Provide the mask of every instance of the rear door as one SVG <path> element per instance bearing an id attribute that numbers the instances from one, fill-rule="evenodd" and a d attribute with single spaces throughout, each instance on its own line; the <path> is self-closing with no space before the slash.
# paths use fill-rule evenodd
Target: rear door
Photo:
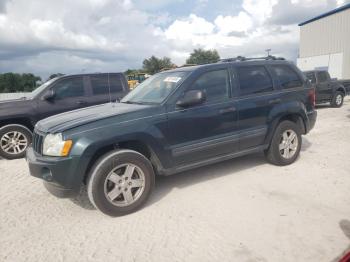
<path id="1" fill-rule="evenodd" d="M 87 106 L 87 102 L 86 89 L 83 76 L 73 76 L 71 77 L 66 77 L 60 80 L 53 84 L 53 86 L 49 88 L 54 91 L 55 95 L 52 99 L 48 100 L 44 100 L 42 99 L 38 100 L 38 111 L 41 119 L 46 118 L 46 117 L 64 112 L 69 111 Z"/>
<path id="2" fill-rule="evenodd" d="M 281 103 L 279 96 L 275 91 L 272 77 L 266 67 L 262 65 L 237 65 L 234 72 L 237 76 L 239 88 L 238 107 L 238 126 L 240 134 L 239 151 L 248 150 L 263 145 L 268 128 L 268 117 L 275 104 Z"/>

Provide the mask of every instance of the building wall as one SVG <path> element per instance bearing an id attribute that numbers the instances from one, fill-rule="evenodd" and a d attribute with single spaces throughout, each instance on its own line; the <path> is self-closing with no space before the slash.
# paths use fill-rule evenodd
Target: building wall
<path id="1" fill-rule="evenodd" d="M 343 77 L 343 60 L 344 54 L 342 53 L 334 53 L 336 54 L 332 54 L 313 56 L 309 57 L 299 58 L 297 60 L 297 66 L 303 71 L 312 70 L 317 69 L 328 70 L 331 77 L 334 78 L 342 79 Z"/>
<path id="2" fill-rule="evenodd" d="M 314 57 L 322 56 L 327 57 L 336 57 L 337 55 L 342 53 L 342 66 L 341 75 L 334 76 L 332 77 L 345 78 L 350 78 L 350 9 L 347 9 L 338 13 L 328 16 L 304 25 L 300 27 L 300 49 L 298 65 L 300 60 L 308 58 L 311 61 L 315 61 L 319 58 L 311 59 Z M 331 70 L 339 72 L 340 70 L 328 68 Z"/>

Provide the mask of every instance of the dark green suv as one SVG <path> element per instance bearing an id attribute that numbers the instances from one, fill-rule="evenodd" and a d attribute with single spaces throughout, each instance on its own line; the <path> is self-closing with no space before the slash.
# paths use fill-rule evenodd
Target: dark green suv
<path id="1" fill-rule="evenodd" d="M 298 157 L 302 141 L 301 135 L 308 133 L 313 127 L 316 121 L 315 100 L 315 91 L 302 73 L 291 62 L 269 58 L 260 60 L 230 59 L 208 65 L 180 68 L 156 74 L 148 79 L 131 92 L 120 102 L 106 104 L 68 112 L 42 120 L 36 125 L 32 145 L 26 152 L 31 175 L 43 179 L 46 188 L 57 197 L 75 197 L 83 186 L 87 187 L 88 197 L 94 206 L 106 214 L 113 216 L 123 215 L 134 211 L 142 206 L 150 195 L 155 183 L 155 175 L 167 175 L 255 152 L 264 151 L 269 162 L 278 165 L 287 165 L 293 163 Z"/>

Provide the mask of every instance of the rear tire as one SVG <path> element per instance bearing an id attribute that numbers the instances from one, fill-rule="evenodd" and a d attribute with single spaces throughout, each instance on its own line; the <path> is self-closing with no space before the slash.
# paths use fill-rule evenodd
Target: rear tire
<path id="1" fill-rule="evenodd" d="M 0 156 L 6 159 L 14 159 L 23 158 L 25 155 L 27 147 L 31 144 L 32 140 L 32 133 L 27 127 L 20 125 L 14 124 L 10 124 L 12 125 L 7 125 L 1 128 L 0 129 Z"/>
<path id="2" fill-rule="evenodd" d="M 105 214 L 113 217 L 125 215 L 133 212 L 142 207 L 149 197 L 154 187 L 155 181 L 155 177 L 152 166 L 148 159 L 136 151 L 128 150 L 117 150 L 108 153 L 103 156 L 96 162 L 89 175 L 87 185 L 88 196 L 92 204 L 99 210 Z"/>
<path id="3" fill-rule="evenodd" d="M 342 92 L 336 91 L 334 95 L 331 102 L 331 106 L 336 108 L 340 108 L 343 104 L 344 100 L 344 94 Z"/>
<path id="4" fill-rule="evenodd" d="M 269 147 L 265 152 L 265 155 L 268 161 L 274 165 L 283 166 L 291 164 L 296 160 L 300 152 L 302 141 L 301 132 L 301 128 L 295 123 L 287 120 L 281 122 L 277 127 L 274 134 Z"/>

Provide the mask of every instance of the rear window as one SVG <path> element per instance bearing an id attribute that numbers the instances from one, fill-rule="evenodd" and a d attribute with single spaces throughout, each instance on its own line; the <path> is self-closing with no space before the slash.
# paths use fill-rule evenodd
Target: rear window
<path id="1" fill-rule="evenodd" d="M 102 75 L 90 76 L 90 78 L 92 89 L 93 94 L 96 95 L 109 94 L 109 92 L 113 93 L 122 92 L 123 90 L 123 86 L 121 80 L 121 78 L 117 75 L 109 75 L 105 74 L 107 75 Z"/>
<path id="2" fill-rule="evenodd" d="M 238 75 L 240 86 L 240 95 L 247 95 L 268 92 L 273 91 L 273 86 L 271 78 L 268 73 L 264 66 L 247 66 L 245 67 L 239 67 L 238 70 Z"/>
<path id="3" fill-rule="evenodd" d="M 272 68 L 272 69 L 276 75 L 279 81 L 281 86 L 285 89 L 290 88 L 294 88 L 302 86 L 302 82 L 297 73 L 292 70 L 289 66 L 283 65 L 274 65 L 270 67 Z"/>

